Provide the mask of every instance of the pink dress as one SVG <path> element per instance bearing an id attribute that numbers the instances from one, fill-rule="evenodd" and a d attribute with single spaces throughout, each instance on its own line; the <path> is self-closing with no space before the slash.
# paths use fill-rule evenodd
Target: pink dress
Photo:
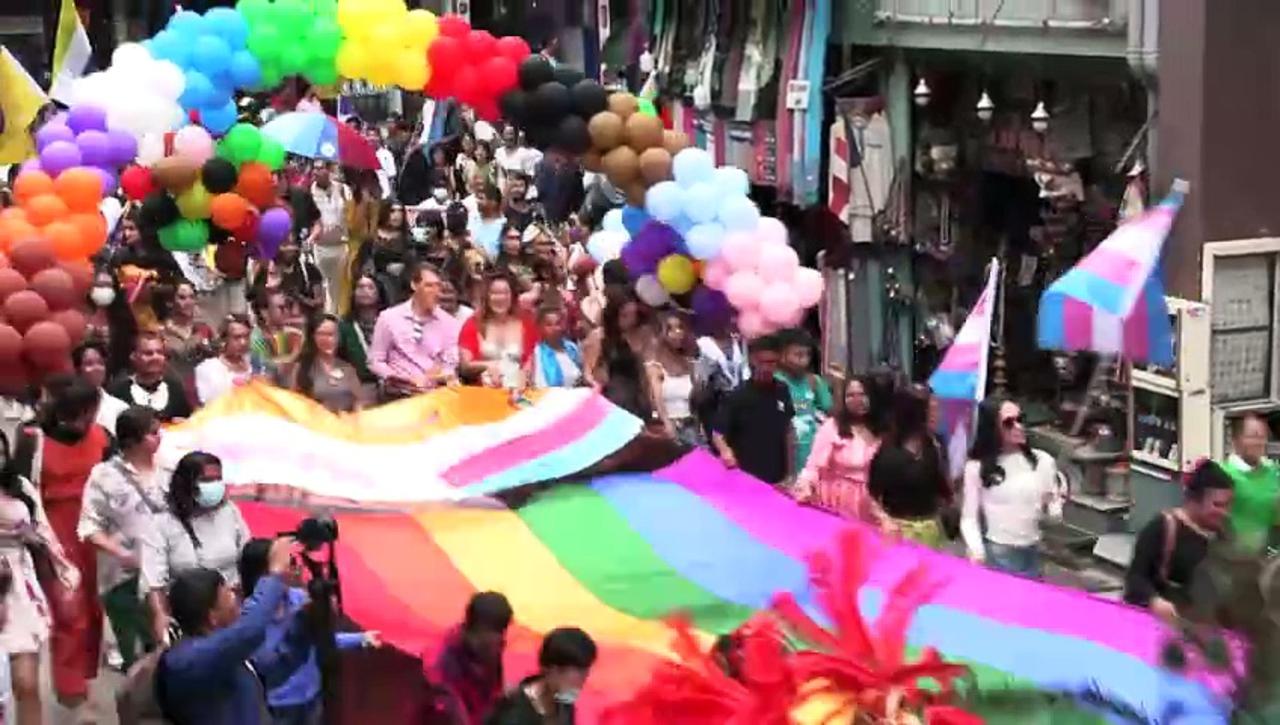
<path id="1" fill-rule="evenodd" d="M 877 509 L 867 487 L 870 465 L 881 443 L 875 438 L 868 439 L 856 434 L 847 439 L 840 437 L 834 418 L 827 418 L 816 433 L 810 454 L 797 480 L 796 489 L 797 498 L 844 517 L 874 524 L 878 522 Z"/>

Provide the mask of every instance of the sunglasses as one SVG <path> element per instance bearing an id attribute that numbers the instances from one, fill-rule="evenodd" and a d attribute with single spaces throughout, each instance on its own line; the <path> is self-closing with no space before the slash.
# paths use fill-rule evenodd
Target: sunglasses
<path id="1" fill-rule="evenodd" d="M 1023 426 L 1025 420 L 1023 414 L 1019 414 L 1012 417 L 1006 418 L 1001 421 L 1001 426 L 1007 430 L 1012 430 L 1016 427 Z"/>

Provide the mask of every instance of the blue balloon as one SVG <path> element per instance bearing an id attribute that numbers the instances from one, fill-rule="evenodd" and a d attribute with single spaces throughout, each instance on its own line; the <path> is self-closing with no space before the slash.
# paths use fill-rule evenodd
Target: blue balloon
<path id="1" fill-rule="evenodd" d="M 248 24 L 240 13 L 235 9 L 224 7 L 216 7 L 209 10 L 204 17 L 207 32 L 215 33 L 223 39 L 234 51 L 245 47 L 249 32 Z"/>
<path id="2" fill-rule="evenodd" d="M 180 105 L 185 109 L 197 108 L 211 105 L 216 95 L 215 87 L 204 74 L 193 70 L 188 70 L 185 75 L 186 79 L 185 89 L 179 99 Z"/>
<path id="3" fill-rule="evenodd" d="M 235 123 L 237 119 L 237 109 L 233 100 L 227 100 L 224 104 L 210 108 L 202 108 L 200 112 L 201 123 L 211 134 L 220 135 L 226 133 Z"/>
<path id="4" fill-rule="evenodd" d="M 675 155 L 673 162 L 673 174 L 676 181 L 681 187 L 688 187 L 701 182 L 712 182 L 715 170 L 714 162 L 710 154 L 700 148 L 686 148 Z"/>
<path id="5" fill-rule="evenodd" d="M 720 193 L 713 184 L 700 182 L 686 188 L 683 193 L 683 208 L 686 215 L 696 224 L 711 222 L 715 219 L 720 205 Z"/>
<path id="6" fill-rule="evenodd" d="M 754 231 L 760 223 L 760 213 L 755 204 L 748 198 L 741 196 L 731 196 L 721 202 L 717 215 L 718 220 L 728 231 Z"/>
<path id="7" fill-rule="evenodd" d="M 171 16 L 165 28 L 180 36 L 186 36 L 188 43 L 205 31 L 205 20 L 200 14 L 187 10 L 183 10 Z"/>
<path id="8" fill-rule="evenodd" d="M 650 215 L 640 208 L 628 205 L 621 210 L 621 220 L 623 231 L 629 236 L 635 236 L 651 219 Z"/>
<path id="9" fill-rule="evenodd" d="M 161 60 L 167 60 L 181 67 L 185 67 L 189 64 L 191 47 L 186 37 L 170 30 L 162 30 L 147 42 L 148 48 L 154 58 Z"/>
<path id="10" fill-rule="evenodd" d="M 695 223 L 682 213 L 681 215 L 670 223 L 673 228 L 680 234 L 682 238 L 695 226 Z"/>
<path id="11" fill-rule="evenodd" d="M 694 226 L 685 234 L 685 245 L 690 255 L 701 260 L 707 260 L 719 255 L 726 231 L 723 226 L 717 223 L 707 223 Z"/>
<path id="12" fill-rule="evenodd" d="M 231 60 L 231 50 L 227 42 L 217 35 L 205 34 L 197 38 L 192 48 L 191 59 L 192 67 L 212 77 L 228 68 Z"/>
<path id="13" fill-rule="evenodd" d="M 716 169 L 714 173 L 714 185 L 726 195 L 734 195 L 747 196 L 750 191 L 750 180 L 746 171 L 734 166 L 724 166 Z"/>
<path id="14" fill-rule="evenodd" d="M 677 183 L 672 181 L 663 181 L 651 187 L 646 193 L 645 206 L 646 210 L 651 217 L 659 221 L 668 222 L 680 216 L 683 210 L 683 191 Z"/>
<path id="15" fill-rule="evenodd" d="M 615 208 L 608 211 L 604 216 L 602 222 L 601 229 L 605 231 L 626 231 L 623 219 L 624 213 L 621 208 Z"/>

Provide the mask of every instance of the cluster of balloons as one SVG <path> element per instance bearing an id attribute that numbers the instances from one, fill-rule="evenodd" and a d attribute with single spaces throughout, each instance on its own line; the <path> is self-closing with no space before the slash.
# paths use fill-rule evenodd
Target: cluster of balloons
<path id="1" fill-rule="evenodd" d="M 557 147 L 575 155 L 585 153 L 592 146 L 588 128 L 588 119 L 605 110 L 609 100 L 608 92 L 595 79 L 587 79 L 581 71 L 566 67 L 554 68 L 544 57 L 532 55 L 522 61 L 517 70 L 518 88 L 509 91 L 500 99 L 500 108 L 506 118 L 524 129 L 529 143 L 540 148 Z"/>
<path id="2" fill-rule="evenodd" d="M 337 4 L 337 24 L 344 37 L 336 57 L 337 70 L 344 76 L 381 85 L 397 85 L 409 90 L 421 90 L 429 80 L 429 70 L 426 59 L 428 47 L 440 32 L 439 22 L 433 13 L 424 9 L 408 10 L 401 0 L 339 0 Z"/>
<path id="3" fill-rule="evenodd" d="M 208 130 L 218 134 L 225 132 L 237 119 L 237 109 L 233 95 L 236 89 L 257 88 L 262 81 L 263 75 L 258 59 L 248 48 L 249 26 L 238 10 L 219 6 L 203 14 L 188 10 L 181 10 L 172 16 L 164 29 L 144 43 L 153 57 L 171 62 L 183 70 L 186 83 L 178 102 L 185 110 L 198 112 L 200 121 Z"/>
<path id="4" fill-rule="evenodd" d="M 644 104 L 631 93 L 615 92 L 607 98 L 607 107 L 591 116 L 588 125 L 589 149 L 584 149 L 583 164 L 589 170 L 604 173 L 613 186 L 625 192 L 631 204 L 644 205 L 648 188 L 672 178 L 674 156 L 689 146 L 689 139 L 684 132 L 665 129 L 651 103 Z"/>
<path id="5" fill-rule="evenodd" d="M 702 275 L 703 282 L 709 289 L 722 291 L 737 313 L 738 326 L 744 336 L 754 337 L 798 324 L 807 310 L 821 300 L 824 283 L 819 270 L 800 266 L 797 254 L 789 244 L 787 229 L 781 221 L 770 217 L 760 218 L 755 230 L 730 232 L 726 237 L 720 254 L 705 265 Z"/>
<path id="6" fill-rule="evenodd" d="M 338 8 L 336 0 L 239 0 L 236 8 L 248 26 L 247 47 L 261 66 L 261 87 L 274 88 L 288 75 L 301 75 L 313 84 L 329 85 L 338 81 L 337 58 L 344 39 L 338 23 Z"/>
<path id="7" fill-rule="evenodd" d="M 438 35 L 427 48 L 427 81 L 422 90 L 428 95 L 440 99 L 452 97 L 474 108 L 479 117 L 491 121 L 500 117 L 499 100 L 517 86 L 517 69 L 532 54 L 529 45 L 519 36 L 507 36 L 496 38 L 487 31 L 473 29 L 465 18 L 457 15 L 446 15 L 439 19 Z"/>
<path id="8" fill-rule="evenodd" d="M 188 119 L 179 102 L 186 90 L 186 77 L 181 68 L 169 61 L 156 58 L 142 45 L 135 43 L 123 43 L 113 52 L 111 65 L 106 69 L 79 78 L 73 83 L 69 100 L 70 107 L 91 106 L 106 110 L 108 128 L 128 132 L 138 139 L 149 133 L 162 133 L 182 126 Z"/>
<path id="9" fill-rule="evenodd" d="M 101 176 L 104 193 L 111 193 L 117 186 L 117 171 L 134 159 L 139 144 L 132 134 L 122 129 L 111 128 L 106 110 L 97 106 L 81 104 L 71 107 L 66 113 L 60 113 L 36 132 L 35 138 L 39 156 L 24 166 L 24 170 L 42 170 L 55 179 L 66 170 L 89 166 Z"/>
<path id="10" fill-rule="evenodd" d="M 107 223 L 99 209 L 103 199 L 103 183 L 99 170 L 89 167 L 74 167 L 62 171 L 56 179 L 42 170 L 22 170 L 15 179 L 13 193 L 18 205 L 0 212 L 0 252 L 10 253 L 16 246 L 38 238 L 55 259 L 64 261 L 85 260 L 105 245 L 108 232 Z"/>
<path id="11" fill-rule="evenodd" d="M 670 166 L 674 180 L 658 182 L 646 191 L 644 203 L 647 213 L 653 218 L 673 226 L 683 234 L 689 254 L 699 260 L 709 260 L 718 257 L 727 233 L 754 231 L 759 222 L 761 213 L 748 197 L 750 182 L 746 172 L 734 166 L 716 167 L 710 154 L 699 148 L 687 148 L 676 153 Z"/>

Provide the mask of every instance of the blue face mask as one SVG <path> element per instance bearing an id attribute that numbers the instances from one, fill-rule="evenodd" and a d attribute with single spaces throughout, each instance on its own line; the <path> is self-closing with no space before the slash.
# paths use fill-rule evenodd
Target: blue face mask
<path id="1" fill-rule="evenodd" d="M 219 479 L 215 481 L 203 481 L 198 483 L 196 499 L 196 503 L 201 507 L 206 509 L 213 508 L 222 503 L 225 497 L 225 483 Z"/>
<path id="2" fill-rule="evenodd" d="M 576 689 L 571 689 L 569 690 L 559 691 L 555 693 L 554 698 L 555 702 L 562 705 L 574 705 L 579 697 L 580 691 Z"/>

